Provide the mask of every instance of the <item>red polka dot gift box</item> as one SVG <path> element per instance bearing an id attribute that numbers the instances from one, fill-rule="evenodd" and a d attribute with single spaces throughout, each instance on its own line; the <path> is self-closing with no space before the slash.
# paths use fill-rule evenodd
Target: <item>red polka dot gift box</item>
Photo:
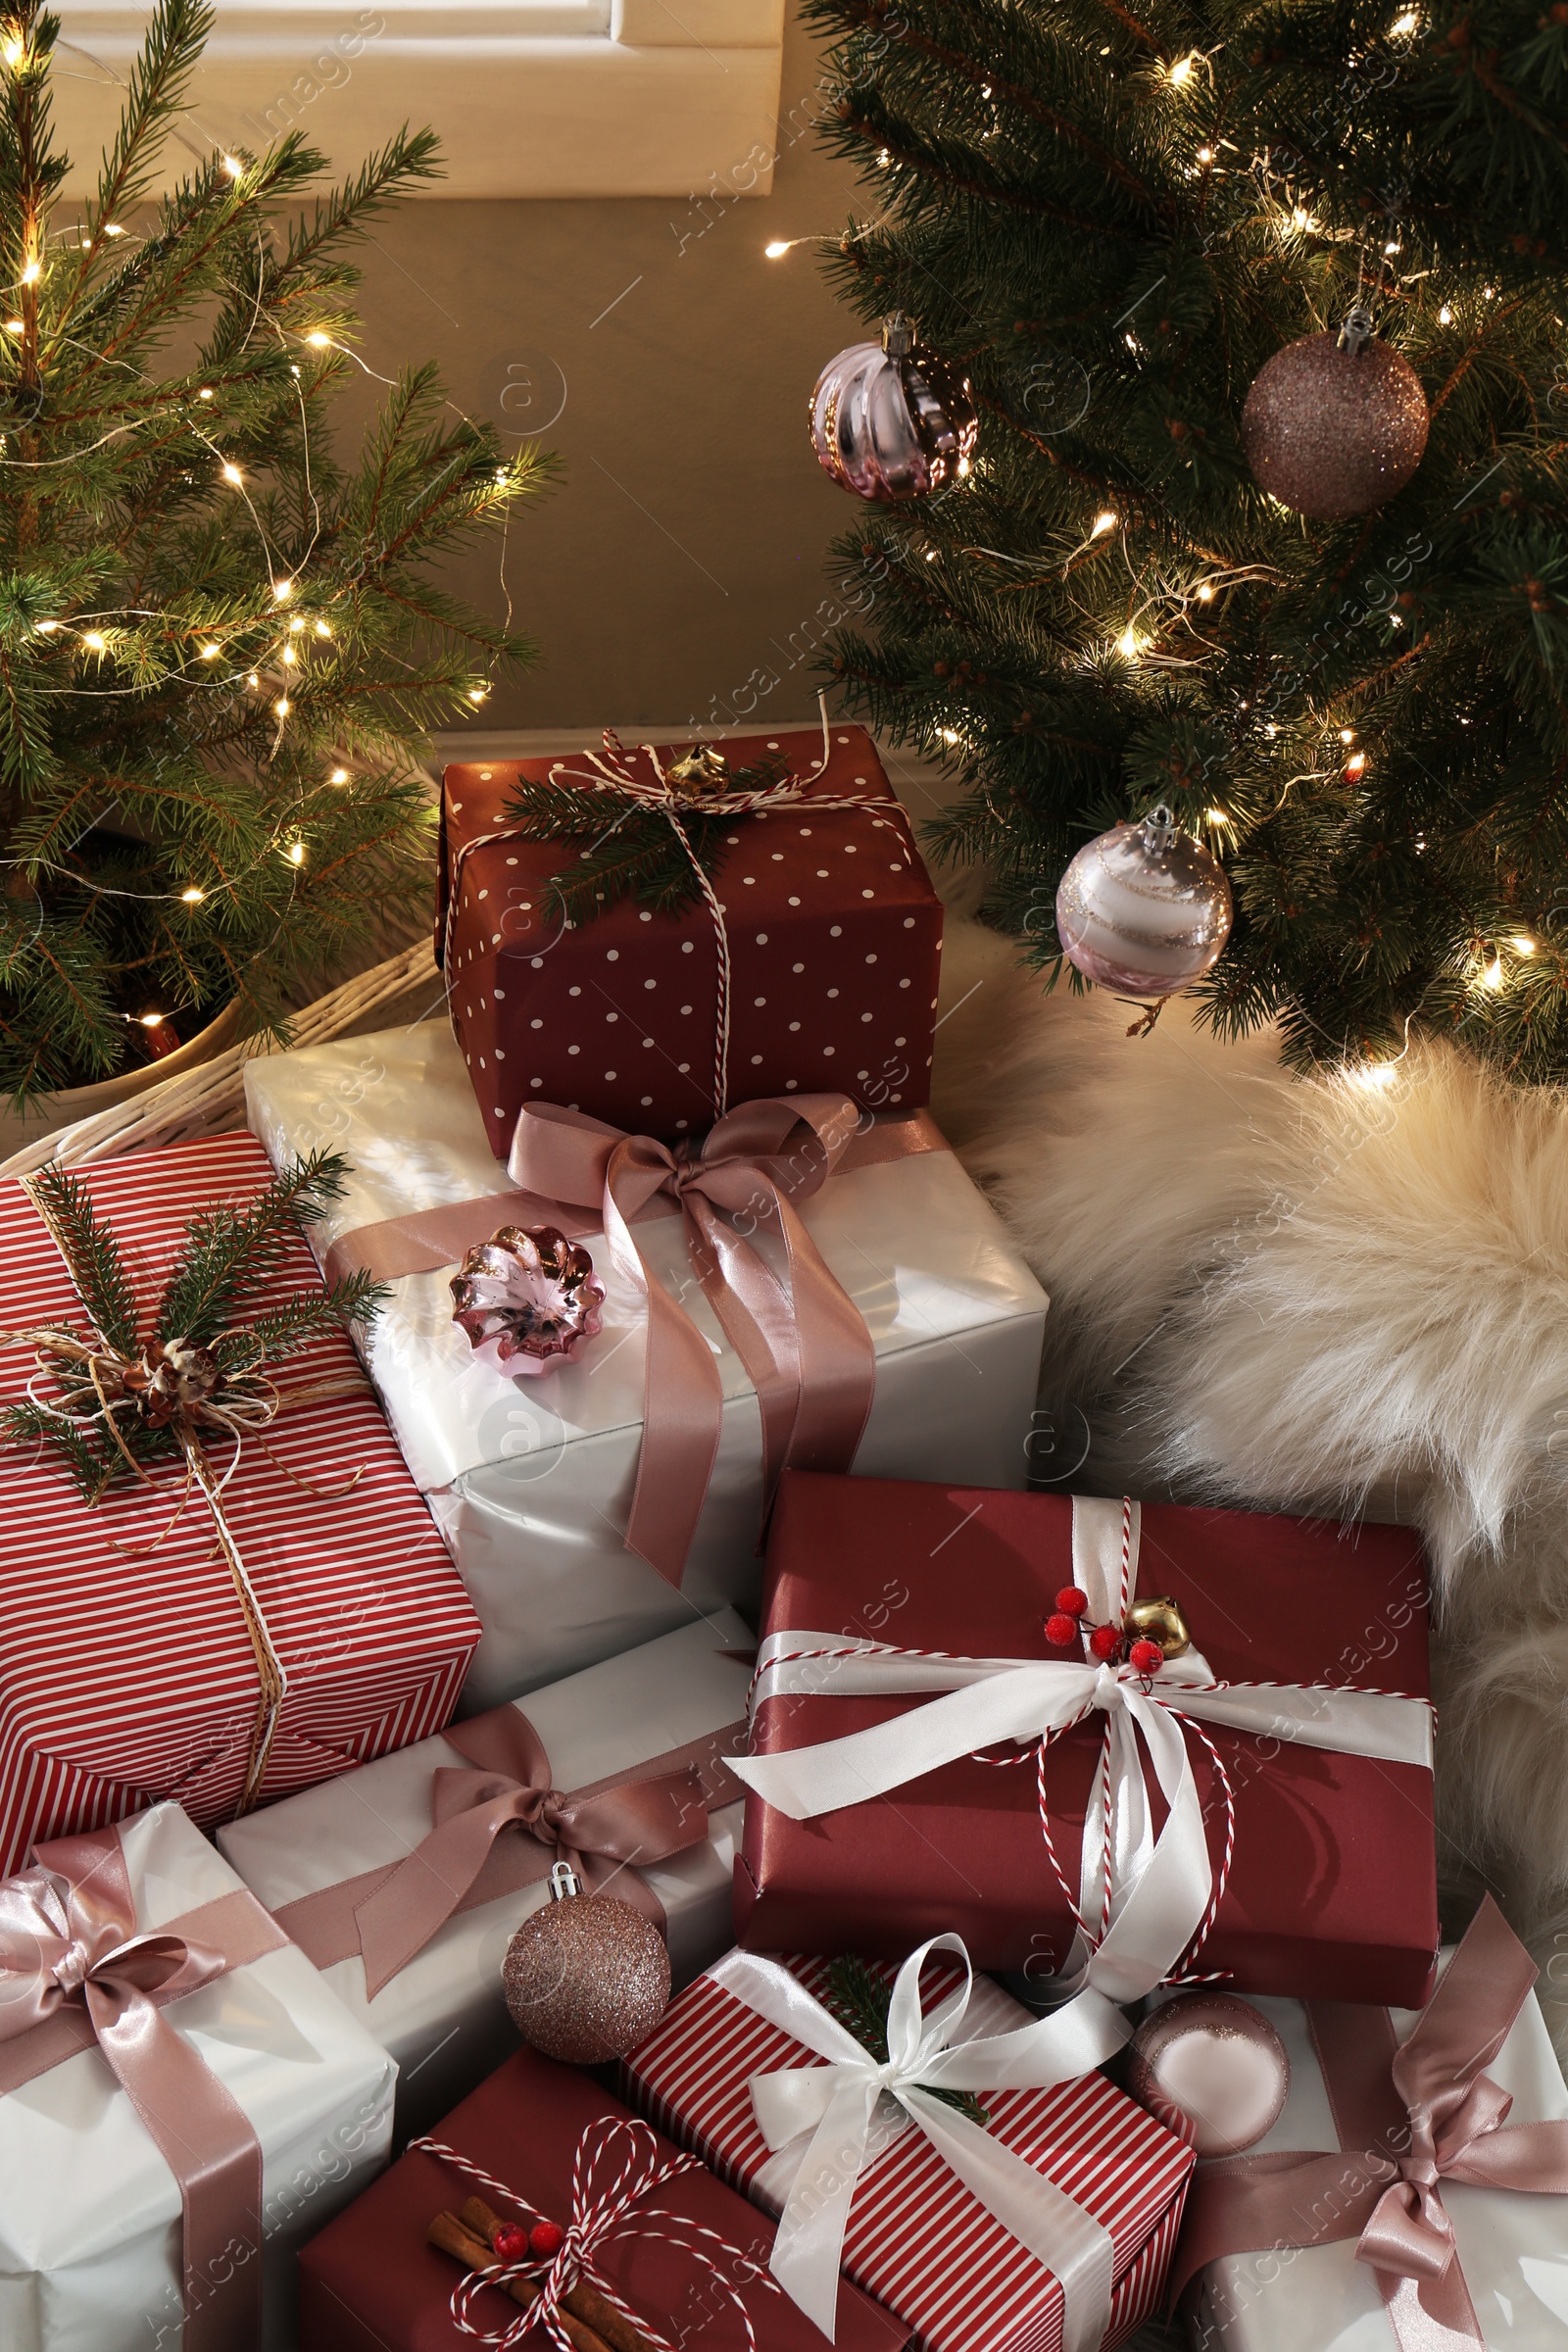
<path id="1" fill-rule="evenodd" d="M 868 735 L 857 727 L 726 739 L 718 760 L 673 747 L 607 747 L 563 759 L 465 763 L 445 769 L 437 946 L 448 981 L 452 1017 L 494 1152 L 504 1158 L 519 1112 L 529 1102 L 559 1102 L 619 1127 L 668 1140 L 705 1131 L 727 1106 L 760 1097 L 836 1091 L 877 1110 L 927 1102 L 943 912 Z M 581 818 L 584 831 L 538 837 L 554 811 Z"/>

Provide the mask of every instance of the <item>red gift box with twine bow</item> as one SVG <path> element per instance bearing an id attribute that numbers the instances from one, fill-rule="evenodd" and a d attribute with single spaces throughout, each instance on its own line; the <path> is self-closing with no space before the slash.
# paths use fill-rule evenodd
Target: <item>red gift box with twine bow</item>
<path id="1" fill-rule="evenodd" d="M 210 1452 L 239 1568 L 226 1559 L 206 1495 L 188 1493 L 178 1460 L 158 1462 L 145 1485 L 126 1474 L 89 1507 L 54 1456 L 13 1442 L 0 1446 L 5 1501 L 6 1608 L 0 1618 L 0 1874 L 20 1868 L 33 1840 L 105 1825 L 172 1796 L 203 1827 L 439 1731 L 449 1719 L 481 1629 L 346 1335 L 331 1330 L 291 1357 L 285 1386 L 341 1392 L 282 1412 L 261 1438 L 215 1442 Z M 267 1189 L 272 1170 L 253 1137 L 239 1133 L 115 1160 L 80 1174 L 99 1214 L 111 1224 L 139 1300 L 155 1301 L 196 1211 L 220 1201 L 243 1209 Z M 22 1183 L 0 1183 L 0 1327 L 86 1327 L 85 1312 L 64 1259 Z M 274 1279 L 279 1298 L 319 1284 L 308 1244 L 296 1236 L 279 1249 Z M 30 1347 L 0 1348 L 0 1400 L 20 1400 L 37 1374 Z"/>
<path id="2" fill-rule="evenodd" d="M 607 902 L 592 920 L 568 926 L 550 889 L 590 842 L 521 839 L 506 808 L 520 787 L 561 781 L 604 796 L 608 835 L 630 793 L 669 823 L 674 844 L 684 819 L 705 807 L 668 784 L 677 747 L 622 747 L 552 760 L 462 763 L 445 769 L 441 839 L 441 898 L 437 936 L 454 1022 L 496 1157 L 505 1159 L 518 1112 L 527 1102 L 560 1102 L 632 1132 L 669 1139 L 707 1129 L 728 1106 L 760 1097 L 840 1092 L 875 1110 L 927 1102 L 943 912 L 866 732 L 835 724 L 826 735 L 808 729 L 725 741 L 729 771 L 782 763 L 788 776 L 736 811 L 711 877 L 676 916 L 655 911 L 629 894 Z"/>
<path id="3" fill-rule="evenodd" d="M 500 2069 L 303 2250 L 300 2261 L 302 2352 L 456 2352 L 477 2340 L 562 2344 L 568 2332 L 554 2312 L 548 2326 L 426 2238 L 431 2222 L 444 2212 L 457 2217 L 475 2193 L 504 2224 L 524 2230 L 542 2219 L 555 2222 L 558 2265 L 521 2263 L 513 2273 L 519 2284 L 565 2290 L 578 2274 L 631 2314 L 645 2340 L 665 2350 L 698 2342 L 715 2352 L 819 2352 L 824 2339 L 766 2276 L 772 2228 L 741 2198 L 641 2123 L 585 2073 L 524 2049 Z M 847 2287 L 836 2340 L 840 2352 L 900 2352 L 908 2330 L 869 2299 Z"/>
<path id="4" fill-rule="evenodd" d="M 734 1766 L 750 1789 L 736 1882 L 737 1935 L 747 1947 L 900 1955 L 924 1935 L 956 1928 L 978 1966 L 1043 1977 L 1082 1969 L 1114 2001 L 1133 2000 L 1162 1982 L 1216 1981 L 1250 1991 L 1418 2006 L 1431 1987 L 1438 1937 L 1424 1558 L 1409 1529 L 786 1471 L 771 1527 L 751 1754 Z M 1174 1602 L 1191 1634 L 1188 1648 L 1146 1673 L 1125 1625 L 1135 1601 Z M 1097 1595 L 1060 1646 L 1059 1594 L 1074 1587 Z M 863 1593 L 897 1593 L 871 1640 Z M 1102 1659 L 1094 1626 L 1115 1618 L 1119 1655 Z"/>

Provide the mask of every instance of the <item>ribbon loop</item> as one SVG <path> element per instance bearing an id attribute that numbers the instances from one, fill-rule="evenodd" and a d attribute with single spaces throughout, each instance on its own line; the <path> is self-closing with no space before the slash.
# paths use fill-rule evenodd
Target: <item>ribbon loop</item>
<path id="1" fill-rule="evenodd" d="M 638 1219 L 657 1196 L 666 1195 L 682 1213 L 688 1260 L 758 1396 L 762 1425 L 764 1519 L 783 1467 L 849 1470 L 870 1412 L 876 1353 L 863 1318 L 827 1265 L 792 1203 L 816 1192 L 837 1167 L 861 1119 L 848 1096 L 814 1095 L 755 1101 L 724 1114 L 698 1148 L 674 1152 L 652 1137 L 627 1135 L 560 1105 L 526 1104 L 517 1118 L 507 1169 L 519 1190 L 583 1207 L 599 1201 L 613 1262 L 647 1299 L 644 1433 L 626 1543 L 675 1585 L 680 1582 L 716 1459 L 725 1398 L 711 1346 L 655 1270 L 638 1233 Z M 786 1279 L 782 1280 L 750 1236 L 767 1226 L 783 1240 Z"/>
<path id="2" fill-rule="evenodd" d="M 1133 2029 L 1120 2012 L 1094 1990 L 1084 1990 L 1062 2008 L 1007 2034 L 956 2041 L 970 2000 L 972 1971 L 962 1938 L 951 1934 L 931 1938 L 908 1955 L 899 1970 L 889 2002 L 887 2061 L 878 2060 L 782 1966 L 750 1953 L 734 1950 L 708 1972 L 711 1981 L 826 2062 L 822 2066 L 760 2073 L 749 2085 L 759 2129 L 774 2153 L 800 2145 L 801 2153 L 775 2238 L 770 2267 L 782 2286 L 831 2341 L 844 2239 L 858 2183 L 887 2140 L 872 2146 L 878 2105 L 890 2096 L 982 2205 L 1059 2280 L 1064 2298 L 1063 2352 L 1096 2352 L 1109 2323 L 1113 2263 L 1110 2236 L 1085 2209 L 979 2126 L 932 2093 L 933 2089 L 1049 2087 L 1094 2070 L 1126 2042 Z M 928 1957 L 949 1952 L 962 1962 L 963 1982 L 927 2016 L 923 2011 L 919 1976 Z"/>

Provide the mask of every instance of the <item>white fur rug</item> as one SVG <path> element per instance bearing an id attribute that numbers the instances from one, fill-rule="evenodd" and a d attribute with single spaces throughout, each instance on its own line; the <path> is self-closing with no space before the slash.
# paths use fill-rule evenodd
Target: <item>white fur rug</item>
<path id="1" fill-rule="evenodd" d="M 1412 1049 L 1379 1083 L 1296 1078 L 1281 1070 L 1270 1035 L 1222 1046 L 1172 1002 L 1150 1038 L 1127 1039 L 1128 1009 L 1103 994 L 1046 996 L 1004 940 L 961 918 L 950 920 L 935 1109 L 951 1139 L 1005 1217 L 1053 1297 L 1043 1393 L 1056 1450 L 1042 1468 L 1078 1492 L 1145 1492 L 1255 1507 L 1400 1519 L 1422 1529 L 1433 1568 L 1440 1720 L 1440 1862 L 1449 1930 L 1462 1928 L 1484 1884 L 1494 1887 L 1542 1965 L 1541 1992 L 1561 2050 L 1568 2049 L 1568 1097 L 1511 1090 L 1448 1048 Z"/>

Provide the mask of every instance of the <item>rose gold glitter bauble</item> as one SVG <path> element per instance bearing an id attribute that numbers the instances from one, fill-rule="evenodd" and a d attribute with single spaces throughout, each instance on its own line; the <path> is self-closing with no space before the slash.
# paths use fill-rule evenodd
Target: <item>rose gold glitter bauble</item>
<path id="1" fill-rule="evenodd" d="M 1341 347 L 1341 336 L 1328 330 L 1291 343 L 1267 362 L 1249 390 L 1241 421 L 1242 441 L 1253 475 L 1263 490 L 1307 517 L 1332 518 L 1370 513 L 1393 497 L 1415 473 L 1427 443 L 1430 416 L 1420 381 L 1401 354 L 1371 335 L 1354 350 Z"/>
<path id="2" fill-rule="evenodd" d="M 1234 1995 L 1216 1992 L 1179 1995 L 1157 2007 L 1138 2030 L 1131 2042 L 1127 2085 L 1130 2094 L 1201 2157 L 1234 2155 L 1256 2143 L 1281 2117 L 1290 2089 L 1290 2063 L 1276 2029 L 1255 2007 Z"/>
<path id="3" fill-rule="evenodd" d="M 507 2006 L 521 2036 L 547 2056 L 572 2064 L 593 2065 L 620 2057 L 651 2032 L 668 2005 L 672 1982 L 667 1950 L 659 1933 L 634 1906 L 613 1897 L 580 1894 L 551 1902 L 525 1920 L 513 1936 L 502 1968 Z"/>

